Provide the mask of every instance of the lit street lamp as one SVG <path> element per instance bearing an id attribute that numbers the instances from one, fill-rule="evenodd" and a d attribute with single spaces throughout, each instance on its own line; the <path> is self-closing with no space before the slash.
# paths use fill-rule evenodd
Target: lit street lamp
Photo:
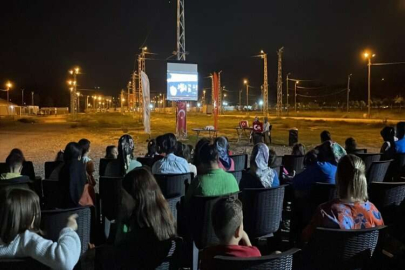
<path id="1" fill-rule="evenodd" d="M 69 86 L 70 92 L 71 90 L 70 101 L 70 109 L 71 113 L 75 113 L 76 112 L 77 98 L 77 93 L 76 95 L 77 87 L 77 81 L 76 77 L 79 73 L 80 71 L 79 67 L 77 67 L 68 71 L 73 76 L 73 80 L 70 80 L 67 82 Z"/>
<path id="2" fill-rule="evenodd" d="M 370 119 L 371 115 L 371 67 L 372 63 L 371 62 L 371 58 L 375 57 L 375 54 L 369 53 L 370 52 L 365 52 L 364 55 L 365 58 L 368 59 L 368 116 Z"/>
<path id="3" fill-rule="evenodd" d="M 243 82 L 246 86 L 246 105 L 248 108 L 248 101 L 249 89 L 248 80 L 246 79 L 245 78 Z"/>
<path id="4" fill-rule="evenodd" d="M 7 98 L 7 113 L 9 110 L 9 93 L 10 89 L 12 86 L 11 82 L 9 80 L 6 84 Z"/>
<path id="5" fill-rule="evenodd" d="M 294 101 L 295 113 L 297 113 L 297 84 L 299 84 L 299 81 L 295 81 L 295 87 L 294 94 L 295 98 Z"/>

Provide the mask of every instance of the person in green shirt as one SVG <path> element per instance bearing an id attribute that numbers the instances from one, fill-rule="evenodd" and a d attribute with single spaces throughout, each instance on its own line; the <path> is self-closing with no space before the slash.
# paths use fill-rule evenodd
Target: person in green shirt
<path id="1" fill-rule="evenodd" d="M 199 157 L 204 168 L 204 173 L 195 178 L 188 189 L 186 195 L 186 204 L 190 204 L 189 203 L 192 197 L 196 195 L 211 196 L 219 196 L 237 192 L 239 191 L 239 187 L 237 182 L 235 178 L 232 174 L 226 172 L 222 169 L 219 168 L 218 161 L 218 152 L 215 146 L 208 144 L 204 144 L 201 148 Z"/>

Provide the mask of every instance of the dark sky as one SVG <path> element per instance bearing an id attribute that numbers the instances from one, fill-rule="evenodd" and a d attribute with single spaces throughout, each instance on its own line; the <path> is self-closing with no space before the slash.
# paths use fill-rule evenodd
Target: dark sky
<path id="1" fill-rule="evenodd" d="M 210 87 L 210 80 L 205 78 L 210 72 L 223 70 L 223 83 L 232 93 L 232 101 L 237 102 L 237 92 L 242 86 L 242 78 L 247 78 L 254 87 L 252 94 L 259 93 L 263 75 L 261 59 L 251 57 L 264 49 L 269 55 L 270 103 L 274 102 L 277 67 L 276 49 L 285 46 L 283 73 L 291 72 L 293 78 L 316 79 L 328 88 L 317 93 L 323 94 L 345 85 L 348 73 L 353 73 L 353 96 L 365 100 L 366 88 L 366 61 L 360 57 L 366 47 L 377 53 L 376 62 L 405 61 L 405 0 L 399 0 L 304 0 L 225 0 L 186 0 L 186 48 L 189 53 L 186 60 L 199 64 L 200 88 Z M 134 60 L 141 46 L 147 45 L 150 51 L 157 53 L 155 60 L 147 62 L 147 72 L 150 78 L 152 91 L 166 92 L 166 59 L 176 48 L 176 0 L 112 1 L 96 1 L 14 0 L 1 2 L 0 35 L 0 89 L 8 79 L 15 85 L 10 94 L 15 102 L 20 103 L 20 88 L 39 93 L 42 102 L 50 95 L 56 105 L 68 105 L 67 72 L 71 67 L 80 66 L 84 74 L 79 77 L 80 88 L 101 87 L 104 94 L 118 95 L 120 89 L 125 87 L 134 66 Z M 393 96 L 405 91 L 405 65 L 400 66 L 373 67 L 373 95 L 378 97 Z"/>

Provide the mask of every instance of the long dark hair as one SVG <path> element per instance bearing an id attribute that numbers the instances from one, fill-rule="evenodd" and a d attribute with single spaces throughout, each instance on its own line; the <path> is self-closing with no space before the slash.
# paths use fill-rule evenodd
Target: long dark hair
<path id="1" fill-rule="evenodd" d="M 23 233 L 27 230 L 38 232 L 40 231 L 41 213 L 39 199 L 38 195 L 34 192 L 28 189 L 16 188 L 7 187 L 1 190 L 0 193 L 0 239 L 7 245 L 14 240 L 17 235 Z"/>
<path id="2" fill-rule="evenodd" d="M 118 144 L 118 159 L 120 163 L 121 171 L 121 175 L 125 175 L 129 161 L 128 158 L 128 155 L 131 160 L 133 159 L 133 152 L 135 147 L 133 139 L 130 135 L 126 134 L 120 137 Z"/>
<path id="3" fill-rule="evenodd" d="M 130 196 L 124 196 L 122 204 L 122 222 L 125 224 L 135 224 L 141 228 L 152 228 L 156 236 L 160 241 L 169 239 L 176 235 L 176 228 L 173 216 L 169 207 L 168 203 L 164 197 L 155 179 L 149 170 L 145 168 L 137 168 L 128 173 L 123 180 L 122 184 L 123 188 Z"/>
<path id="4" fill-rule="evenodd" d="M 20 155 L 23 159 L 23 162 L 25 162 L 25 158 L 23 154 L 22 150 L 18 149 L 19 148 L 14 148 L 14 150 L 13 148 L 9 154 L 6 159 L 6 162 L 8 165 L 12 156 L 18 154 L 16 155 Z"/>
<path id="5" fill-rule="evenodd" d="M 87 139 L 82 139 L 78 142 L 79 144 L 82 149 L 82 159 L 84 155 L 89 152 L 90 148 L 90 141 Z"/>
<path id="6" fill-rule="evenodd" d="M 195 166 L 199 166 L 201 163 L 201 158 L 200 153 L 201 149 L 205 144 L 209 144 L 210 142 L 210 140 L 206 138 L 201 138 L 197 143 L 194 152 L 193 159 L 193 163 Z"/>
<path id="7" fill-rule="evenodd" d="M 78 143 L 74 142 L 71 142 L 67 144 L 65 148 L 63 158 L 65 163 L 68 163 L 73 161 L 74 160 L 78 160 L 82 155 L 82 149 Z"/>

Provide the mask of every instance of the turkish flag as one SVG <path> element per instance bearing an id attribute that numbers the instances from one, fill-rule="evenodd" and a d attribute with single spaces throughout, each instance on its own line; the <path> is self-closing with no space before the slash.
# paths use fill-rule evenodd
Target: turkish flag
<path id="1" fill-rule="evenodd" d="M 178 102 L 177 103 L 177 112 L 176 123 L 177 121 L 176 129 L 177 133 L 187 133 L 187 128 L 186 117 L 187 107 L 186 102 L 182 101 Z"/>

